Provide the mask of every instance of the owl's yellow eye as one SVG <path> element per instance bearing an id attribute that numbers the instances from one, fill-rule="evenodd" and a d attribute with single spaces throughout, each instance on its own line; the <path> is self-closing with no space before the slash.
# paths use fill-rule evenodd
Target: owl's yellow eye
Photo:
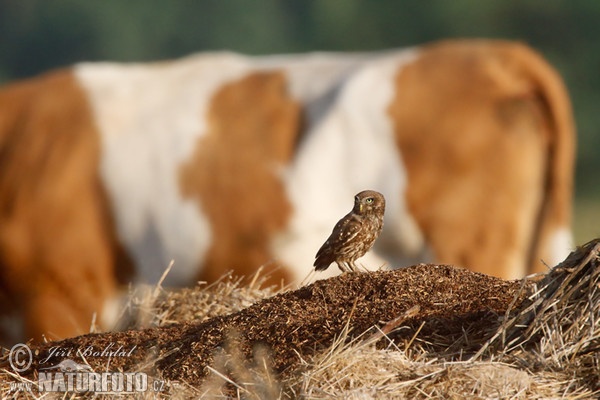
<path id="1" fill-rule="evenodd" d="M 373 203 L 374 199 L 375 198 L 367 198 L 366 201 L 367 204 L 369 204 Z"/>

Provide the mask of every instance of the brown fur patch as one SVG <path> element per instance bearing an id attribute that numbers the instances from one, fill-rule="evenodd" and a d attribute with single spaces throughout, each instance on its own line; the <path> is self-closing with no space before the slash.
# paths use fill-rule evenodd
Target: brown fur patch
<path id="1" fill-rule="evenodd" d="M 556 120 L 564 120 L 569 115 L 568 98 L 558 77 L 544 61 L 527 47 L 503 42 L 458 41 L 446 42 L 424 48 L 417 60 L 399 71 L 396 82 L 396 97 L 388 110 L 394 121 L 398 145 L 407 168 L 409 184 L 406 195 L 408 205 L 430 244 L 438 262 L 451 263 L 501 277 L 514 278 L 539 268 L 539 261 L 532 264 L 533 254 L 539 254 L 536 230 L 542 225 L 545 230 L 540 236 L 546 235 L 549 227 L 569 226 L 573 129 L 565 122 L 558 128 Z M 511 268 L 516 262 L 521 268 Z"/>
<path id="2" fill-rule="evenodd" d="M 212 243 L 200 274 L 200 280 L 214 281 L 228 271 L 233 270 L 240 275 L 251 275 L 262 265 L 266 264 L 272 275 L 271 283 L 278 283 L 290 276 L 282 269 L 275 269 L 269 247 L 271 237 L 285 225 L 291 211 L 281 180 L 277 175 L 279 167 L 287 164 L 293 154 L 299 132 L 300 108 L 287 94 L 285 76 L 278 72 L 261 72 L 251 74 L 239 80 L 225 85 L 214 95 L 207 117 L 209 129 L 198 142 L 192 159 L 182 167 L 180 178 L 181 190 L 184 196 L 194 198 L 198 201 L 201 212 L 209 218 L 212 229 Z"/>
<path id="3" fill-rule="evenodd" d="M 62 70 L 8 86 L 0 92 L 0 199 L 0 289 L 24 317 L 26 336 L 39 340 L 44 335 L 50 338 L 62 338 L 89 331 L 94 313 L 100 313 L 105 301 L 115 290 L 114 267 L 118 261 L 113 253 L 116 244 L 108 208 L 97 172 L 100 149 L 99 139 L 86 98 L 71 72 Z"/>

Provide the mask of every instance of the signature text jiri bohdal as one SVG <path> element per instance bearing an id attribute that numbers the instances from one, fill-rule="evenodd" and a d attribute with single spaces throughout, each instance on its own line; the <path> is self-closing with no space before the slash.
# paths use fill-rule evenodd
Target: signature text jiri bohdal
<path id="1" fill-rule="evenodd" d="M 126 348 L 121 345 L 117 347 L 114 343 L 110 343 L 103 348 L 99 348 L 92 346 L 88 346 L 84 348 L 75 349 L 58 346 L 51 347 L 48 352 L 48 356 L 44 359 L 40 361 L 40 364 L 44 364 L 54 358 L 70 358 L 77 356 L 84 358 L 107 357 L 107 358 L 124 357 L 131 357 L 137 346 L 136 344 L 131 348 Z"/>

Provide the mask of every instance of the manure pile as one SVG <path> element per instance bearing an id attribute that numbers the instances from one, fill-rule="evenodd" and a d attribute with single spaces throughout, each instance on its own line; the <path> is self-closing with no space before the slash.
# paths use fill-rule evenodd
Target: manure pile
<path id="1" fill-rule="evenodd" d="M 40 398 L 37 388 L 39 375 L 62 362 L 74 362 L 91 372 L 144 372 L 152 383 L 159 382 L 160 392 L 134 393 L 135 398 L 174 398 L 230 396 L 245 398 L 327 398 L 333 396 L 369 398 L 501 398 L 595 397 L 600 393 L 600 239 L 578 248 L 565 261 L 540 277 L 510 282 L 447 265 L 422 264 L 398 270 L 345 274 L 293 290 L 259 289 L 260 277 L 246 286 L 230 277 L 212 285 L 174 291 L 157 288 L 145 296 L 132 296 L 130 307 L 138 317 L 130 330 L 120 332 L 92 333 L 66 340 L 30 346 L 33 355 L 32 366 L 18 376 L 8 364 L 8 348 L 0 361 L 0 397 Z M 15 392 L 15 383 L 33 383 L 33 392 Z M 75 394 L 75 398 L 98 397 L 90 392 Z M 43 398 L 62 398 L 64 393 L 48 394 Z"/>

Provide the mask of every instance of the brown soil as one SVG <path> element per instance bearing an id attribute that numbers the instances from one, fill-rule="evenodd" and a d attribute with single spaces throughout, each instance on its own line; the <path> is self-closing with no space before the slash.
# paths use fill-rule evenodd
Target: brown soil
<path id="1" fill-rule="evenodd" d="M 57 364 L 65 357 L 80 363 L 86 362 L 95 370 L 108 370 L 139 371 L 146 365 L 155 376 L 186 382 L 194 386 L 201 384 L 208 374 L 215 355 L 233 348 L 250 359 L 257 353 L 257 348 L 267 348 L 272 357 L 272 366 L 275 371 L 287 375 L 300 367 L 300 361 L 320 350 L 330 347 L 335 339 L 349 330 L 348 340 L 376 327 L 392 328 L 387 323 L 410 312 L 401 322 L 405 326 L 395 338 L 411 337 L 416 334 L 461 335 L 472 326 L 489 327 L 485 332 L 493 332 L 498 326 L 499 316 L 512 306 L 518 307 L 527 294 L 522 281 L 507 281 L 450 266 L 423 264 L 399 270 L 368 273 L 348 273 L 262 300 L 247 308 L 229 315 L 214 317 L 203 322 L 175 324 L 161 327 L 112 333 L 90 334 L 61 341 L 32 346 L 34 361 L 29 372 Z M 87 356 L 84 360 L 74 352 L 92 347 L 96 351 L 108 348 L 115 351 L 119 346 L 130 355 L 121 357 Z M 46 360 L 57 345 L 64 352 L 71 350 L 70 354 L 55 355 Z M 460 352 L 470 351 L 461 346 Z"/>

